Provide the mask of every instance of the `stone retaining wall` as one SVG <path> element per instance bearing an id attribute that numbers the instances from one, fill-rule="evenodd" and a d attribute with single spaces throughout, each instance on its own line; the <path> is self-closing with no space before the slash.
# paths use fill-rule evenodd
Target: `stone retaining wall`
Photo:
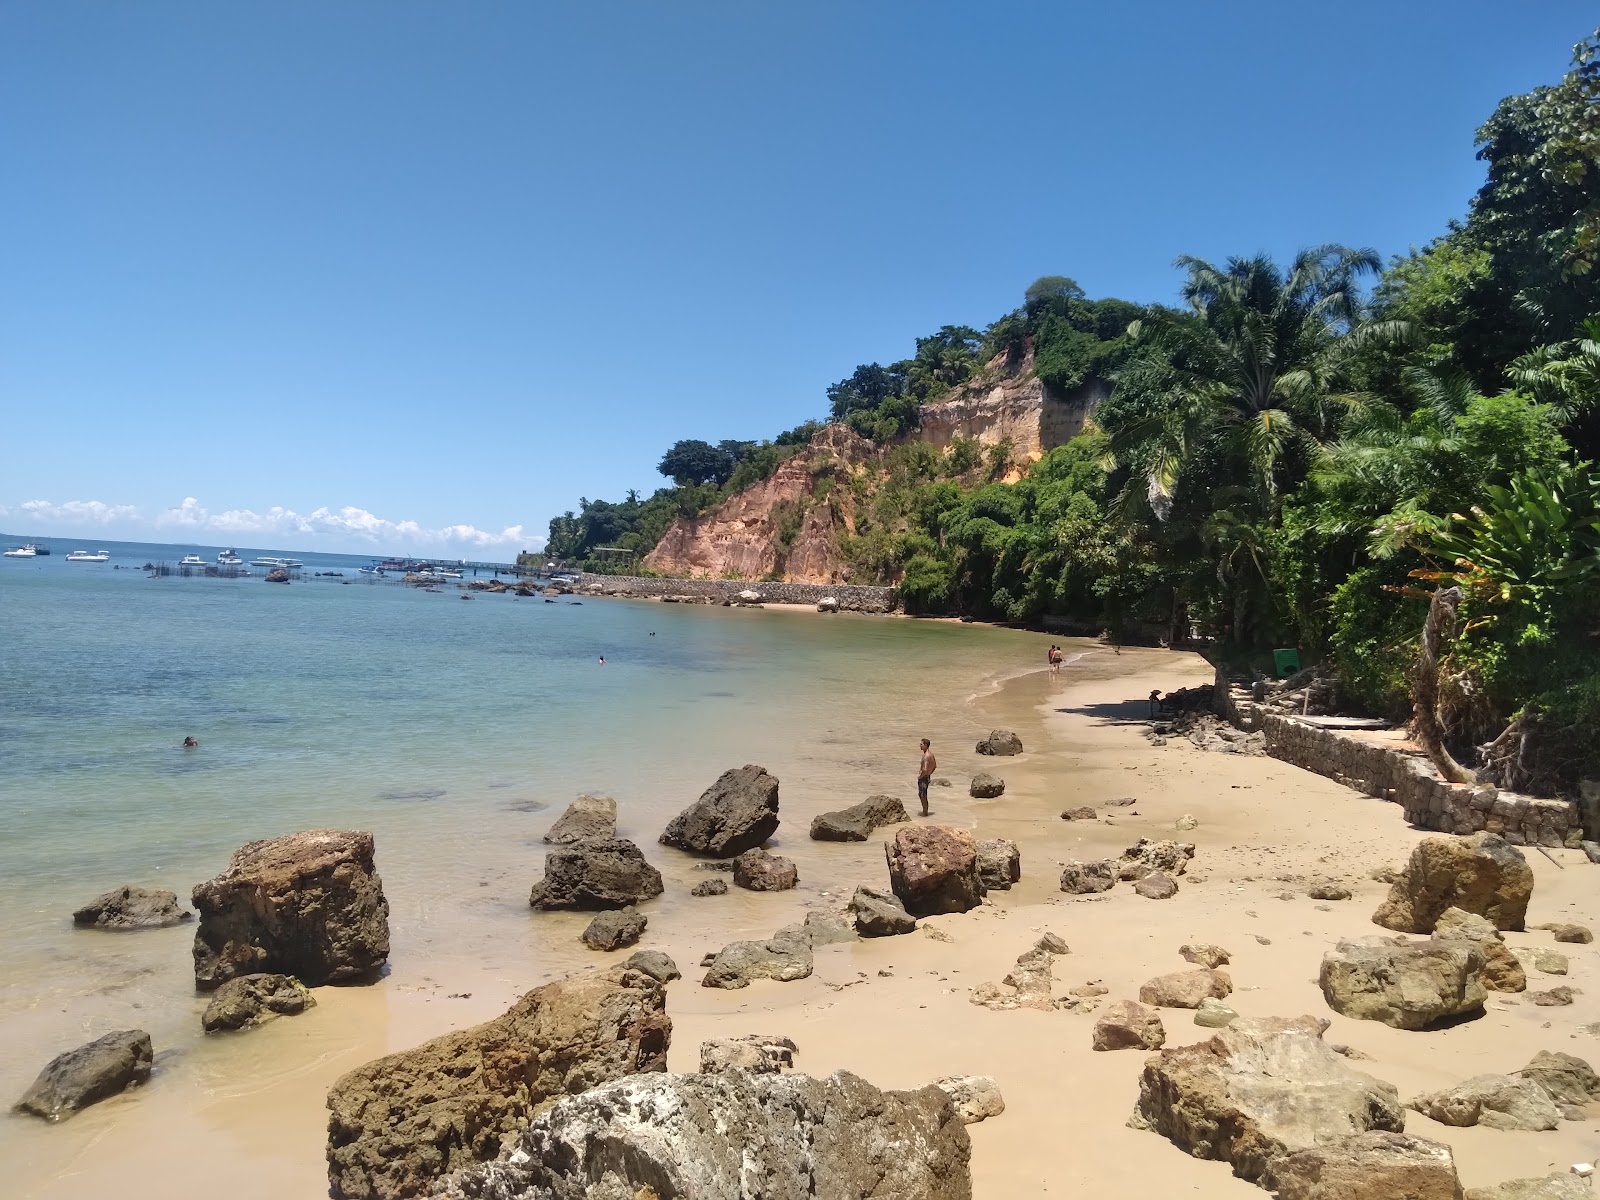
<path id="1" fill-rule="evenodd" d="M 583 573 L 573 589 L 584 594 L 622 597 L 658 599 L 668 597 L 715 603 L 738 600 L 742 591 L 755 591 L 761 602 L 814 605 L 826 598 L 836 599 L 841 610 L 880 613 L 892 612 L 896 606 L 895 588 L 839 584 L 815 584 L 617 576 Z"/>

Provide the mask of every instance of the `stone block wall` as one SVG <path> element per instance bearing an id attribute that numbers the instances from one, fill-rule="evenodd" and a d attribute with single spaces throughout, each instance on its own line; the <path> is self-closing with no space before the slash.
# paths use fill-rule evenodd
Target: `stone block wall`
<path id="1" fill-rule="evenodd" d="M 835 599 L 842 611 L 886 613 L 896 608 L 895 589 L 887 587 L 839 584 L 815 584 L 672 578 L 614 576 L 583 573 L 573 590 L 584 594 L 632 598 L 662 599 L 668 597 L 704 603 L 720 603 L 739 600 L 740 592 L 753 591 L 760 596 L 759 602 L 813 605 L 826 598 Z"/>

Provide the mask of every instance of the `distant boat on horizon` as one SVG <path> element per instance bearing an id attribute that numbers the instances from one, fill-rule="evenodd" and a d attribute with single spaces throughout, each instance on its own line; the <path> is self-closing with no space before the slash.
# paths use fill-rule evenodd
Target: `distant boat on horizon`
<path id="1" fill-rule="evenodd" d="M 3 552 L 3 557 L 18 558 L 33 558 L 39 553 L 38 548 L 30 543 Z"/>
<path id="2" fill-rule="evenodd" d="M 303 567 L 303 563 L 299 560 L 289 557 L 264 556 L 251 560 L 251 565 L 262 566 L 272 569 L 282 569 L 286 570 L 299 569 Z"/>
<path id="3" fill-rule="evenodd" d="M 109 561 L 110 553 L 102 549 L 93 553 L 82 550 L 75 551 L 65 556 L 65 561 L 74 562 L 103 563 Z"/>
<path id="4" fill-rule="evenodd" d="M 180 561 L 179 566 L 198 566 L 203 567 L 207 565 L 202 557 L 197 554 L 192 553 L 183 557 Z"/>

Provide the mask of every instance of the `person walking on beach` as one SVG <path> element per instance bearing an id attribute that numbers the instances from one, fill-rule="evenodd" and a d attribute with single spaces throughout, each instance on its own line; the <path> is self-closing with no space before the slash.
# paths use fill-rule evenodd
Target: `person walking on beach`
<path id="1" fill-rule="evenodd" d="M 928 790 L 932 776 L 937 767 L 937 760 L 931 749 L 931 742 L 925 738 L 921 740 L 921 755 L 917 779 L 917 789 L 922 815 L 930 815 L 928 795 Z"/>

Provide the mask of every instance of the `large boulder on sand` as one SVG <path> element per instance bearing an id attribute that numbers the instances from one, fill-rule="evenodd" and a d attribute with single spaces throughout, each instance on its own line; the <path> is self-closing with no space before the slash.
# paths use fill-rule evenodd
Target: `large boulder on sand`
<path id="1" fill-rule="evenodd" d="M 970 1200 L 970 1143 L 961 1117 L 946 1092 L 932 1085 L 913 1092 L 882 1091 L 847 1071 L 819 1079 L 796 1073 L 735 1072 L 645 1076 L 612 1083 L 560 1101 L 536 1118 L 502 1158 L 453 1178 L 436 1194 L 448 1200 L 637 1200 L 653 1196 L 727 1200 L 759 1196 L 761 1200 L 864 1200 L 869 1199 Z"/>
<path id="2" fill-rule="evenodd" d="M 1110 890 L 1116 883 L 1116 864 L 1110 860 L 1086 861 L 1072 860 L 1064 864 L 1060 882 L 1060 891 L 1072 894 L 1093 894 Z"/>
<path id="3" fill-rule="evenodd" d="M 661 875 L 644 857 L 639 848 L 627 839 L 585 840 L 546 853 L 544 877 L 531 888 L 529 905 L 540 910 L 581 910 L 592 911 L 623 908 L 661 894 L 664 889 Z"/>
<path id="4" fill-rule="evenodd" d="M 905 822 L 910 819 L 902 801 L 889 795 L 873 795 L 862 802 L 845 809 L 824 812 L 813 818 L 808 836 L 814 840 L 845 841 L 865 841 L 874 830 L 884 826 Z"/>
<path id="5" fill-rule="evenodd" d="M 797 868 L 791 860 L 758 847 L 744 852 L 733 859 L 732 879 L 736 886 L 753 891 L 778 891 L 793 889 L 798 881 Z"/>
<path id="6" fill-rule="evenodd" d="M 1004 780 L 999 777 L 988 772 L 978 772 L 972 778 L 969 784 L 969 795 L 975 798 L 996 798 L 1003 795 L 1006 786 Z"/>
<path id="7" fill-rule="evenodd" d="M 552 825 L 542 840 L 551 844 L 570 844 L 589 839 L 614 839 L 617 832 L 617 808 L 615 798 L 594 794 L 582 794 L 572 803 Z"/>
<path id="8" fill-rule="evenodd" d="M 298 1015 L 316 1004 L 311 992 L 295 978 L 281 974 L 264 973 L 236 977 L 221 985 L 213 995 L 202 1015 L 201 1024 L 206 1032 L 241 1029 L 258 1025 L 277 1016 Z"/>
<path id="9" fill-rule="evenodd" d="M 997 729 L 976 744 L 976 752 L 981 755 L 996 756 L 1014 756 L 1023 753 L 1023 745 L 1019 736 L 1011 730 Z"/>
<path id="10" fill-rule="evenodd" d="M 174 891 L 125 885 L 97 898 L 73 913 L 74 925 L 116 931 L 124 931 L 167 927 L 193 919 L 193 914 L 180 908 Z"/>
<path id="11" fill-rule="evenodd" d="M 802 925 L 791 925 L 780 929 L 767 941 L 735 941 L 718 951 L 702 979 L 702 986 L 732 990 L 741 989 L 758 979 L 786 982 L 811 976 L 813 968 L 813 949 L 809 930 Z"/>
<path id="12" fill-rule="evenodd" d="M 964 830 L 934 825 L 918 825 L 900 828 L 885 846 L 892 889 L 910 914 L 917 916 L 968 911 L 980 903 L 985 890 L 978 873 L 977 846 L 971 834 Z"/>
<path id="13" fill-rule="evenodd" d="M 908 913 L 896 896 L 873 889 L 858 886 L 849 905 L 856 932 L 864 937 L 892 936 L 914 932 L 917 927 L 917 919 Z"/>
<path id="14" fill-rule="evenodd" d="M 1408 1107 L 1444 1125 L 1462 1127 L 1479 1125 L 1500 1130 L 1542 1131 L 1555 1129 L 1562 1118 L 1561 1110 L 1546 1090 L 1536 1080 L 1514 1075 L 1487 1074 L 1474 1077 L 1452 1087 L 1419 1096 L 1409 1102 Z"/>
<path id="15" fill-rule="evenodd" d="M 1013 883 L 1020 881 L 1021 871 L 1020 851 L 1016 843 L 1008 839 L 998 838 L 979 841 L 977 845 L 979 879 L 985 888 L 991 890 L 1009 890 Z"/>
<path id="16" fill-rule="evenodd" d="M 664 1072 L 671 1031 L 663 987 L 646 973 L 619 968 L 556 981 L 529 992 L 501 1017 L 360 1066 L 337 1079 L 329 1091 L 328 1160 L 332 1196 L 361 1200 L 395 1200 L 429 1194 L 440 1177 L 499 1155 L 502 1140 L 525 1130 L 535 1111 L 552 1099 L 641 1072 Z"/>
<path id="17" fill-rule="evenodd" d="M 1147 1060 L 1140 1079 L 1140 1095 L 1131 1124 L 1156 1131 L 1196 1158 L 1229 1161 L 1236 1176 L 1267 1187 L 1274 1162 L 1295 1152 L 1329 1144 L 1371 1130 L 1403 1132 L 1404 1112 L 1394 1086 L 1357 1071 L 1321 1039 L 1327 1021 L 1308 1017 L 1240 1019 L 1202 1043 L 1162 1050 Z"/>
<path id="18" fill-rule="evenodd" d="M 1115 1003 L 1103 1010 L 1095 1024 L 1092 1037 L 1092 1049 L 1096 1051 L 1109 1051 L 1128 1048 L 1151 1050 L 1160 1049 L 1165 1043 L 1166 1035 L 1158 1010 L 1135 1001 L 1123 1000 Z"/>
<path id="19" fill-rule="evenodd" d="M 1487 918 L 1455 908 L 1449 908 L 1439 917 L 1435 925 L 1433 938 L 1440 941 L 1462 941 L 1476 945 L 1483 956 L 1484 965 L 1480 973 L 1481 982 L 1489 991 L 1522 992 L 1526 987 L 1526 975 L 1524 967 L 1504 941 L 1502 935 Z"/>
<path id="20" fill-rule="evenodd" d="M 1272 1178 L 1279 1200 L 1461 1200 L 1461 1189 L 1451 1148 L 1443 1143 L 1393 1132 L 1371 1131 L 1325 1145 L 1300 1150 L 1274 1163 Z"/>
<path id="21" fill-rule="evenodd" d="M 602 911 L 593 918 L 580 936 L 580 940 L 591 949 L 609 951 L 633 945 L 640 939 L 648 924 L 648 918 L 631 906 L 622 909 Z"/>
<path id="22" fill-rule="evenodd" d="M 374 840 L 368 832 L 326 829 L 301 832 L 246 844 L 234 853 L 224 873 L 194 887 L 191 899 L 200 916 L 193 948 L 196 986 L 207 991 L 236 976 L 268 972 L 292 975 L 308 986 L 375 980 L 389 953 L 388 905 L 374 863 Z"/>
<path id="23" fill-rule="evenodd" d="M 775 832 L 779 824 L 779 780 L 758 765 L 747 765 L 723 773 L 700 798 L 671 821 L 659 839 L 661 843 L 687 851 L 722 858 L 730 857 L 761 845 Z"/>
<path id="24" fill-rule="evenodd" d="M 143 1030 L 128 1030 L 109 1034 L 58 1056 L 48 1064 L 16 1105 L 17 1110 L 52 1121 L 60 1121 L 97 1102 L 119 1093 L 132 1084 L 145 1082 L 150 1075 L 153 1059 L 151 1037 Z"/>
<path id="25" fill-rule="evenodd" d="M 1224 999 L 1233 992 L 1231 978 L 1225 971 L 1208 968 L 1201 968 L 1193 970 L 1176 972 L 1156 977 L 1141 986 L 1139 996 L 1142 1003 L 1159 1007 L 1197 1010 L 1205 999 Z"/>
<path id="26" fill-rule="evenodd" d="M 1342 942 L 1323 956 L 1318 982 L 1331 1009 L 1353 1019 L 1375 1020 L 1399 1029 L 1420 1030 L 1452 1018 L 1481 1013 L 1486 995 L 1480 976 L 1485 962 L 1479 948 L 1470 942 L 1433 940 L 1402 945 L 1376 939 L 1362 942 Z"/>
<path id="27" fill-rule="evenodd" d="M 1416 845 L 1404 870 L 1372 918 L 1379 925 L 1406 933 L 1431 933 L 1439 917 L 1451 906 L 1486 917 L 1498 930 L 1523 930 L 1534 879 L 1523 852 L 1496 834 L 1483 832 L 1464 837 L 1428 837 Z"/>

